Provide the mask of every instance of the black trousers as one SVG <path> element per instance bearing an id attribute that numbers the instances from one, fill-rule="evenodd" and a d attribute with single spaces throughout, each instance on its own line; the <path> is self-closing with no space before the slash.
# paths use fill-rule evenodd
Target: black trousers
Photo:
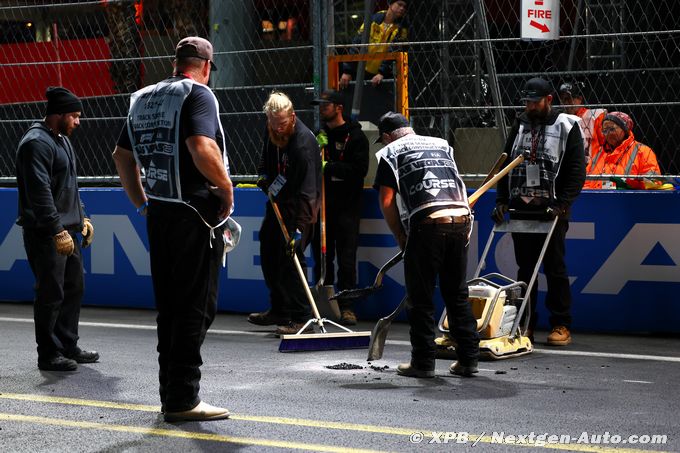
<path id="1" fill-rule="evenodd" d="M 29 264 L 36 279 L 35 286 L 34 315 L 38 360 L 47 360 L 60 353 L 67 352 L 77 347 L 79 318 L 81 302 L 84 289 L 82 256 L 79 243 L 76 237 L 76 232 L 71 232 L 75 247 L 72 256 L 58 256 L 52 235 L 37 230 L 26 228 L 23 231 L 24 244 Z"/>
<path id="2" fill-rule="evenodd" d="M 468 298 L 468 290 L 466 277 L 469 224 L 418 224 L 411 227 L 404 255 L 404 266 L 406 287 L 411 306 L 408 313 L 410 325 L 410 339 L 412 347 L 411 365 L 424 370 L 435 370 L 435 327 L 433 295 L 437 277 L 439 277 L 440 290 L 446 306 L 451 335 L 457 343 L 456 353 L 461 363 L 467 364 L 478 358 L 479 349 L 479 338 L 476 328 L 476 321 L 472 313 Z"/>
<path id="3" fill-rule="evenodd" d="M 150 262 L 157 314 L 157 325 L 160 399 L 166 410 L 171 412 L 191 409 L 200 402 L 199 395 L 202 359 L 200 350 L 206 334 L 216 314 L 219 271 L 224 245 L 220 230 L 215 230 L 215 238 L 211 240 L 209 230 L 192 209 L 179 204 L 161 203 L 151 200 L 149 207 L 147 223 L 150 251 Z"/>
<path id="4" fill-rule="evenodd" d="M 543 261 L 543 266 L 547 281 L 547 293 L 545 301 L 547 307 L 551 314 L 549 321 L 551 326 L 563 326 L 570 327 L 572 319 L 571 314 L 572 299 L 565 259 L 565 240 L 569 225 L 568 220 L 559 219 L 545 253 Z M 546 235 L 519 233 L 512 233 L 516 261 L 519 267 L 517 279 L 528 284 L 544 243 Z M 530 300 L 531 316 L 529 326 L 533 331 L 538 319 L 536 310 L 537 304 L 538 288 L 536 283 L 530 290 Z"/>
<path id="5" fill-rule="evenodd" d="M 261 266 L 265 282 L 270 292 L 270 298 L 271 310 L 277 317 L 289 319 L 295 322 L 306 322 L 310 316 L 310 308 L 305 291 L 292 257 L 287 255 L 287 244 L 270 203 L 267 201 L 265 216 L 259 232 Z M 306 275 L 306 263 L 304 255 L 304 251 L 311 238 L 313 231 L 312 225 L 307 225 L 302 232 L 301 244 L 296 247 L 296 253 L 304 274 Z M 282 211 L 283 218 L 290 235 L 295 231 L 289 220 L 291 216 Z"/>
<path id="6" fill-rule="evenodd" d="M 334 262 L 337 261 L 337 286 L 338 291 L 355 288 L 357 279 L 356 259 L 359 236 L 360 216 L 360 202 L 355 206 L 329 209 L 327 204 L 326 219 L 326 272 L 324 278 L 324 285 L 331 285 L 336 283 Z M 321 242 L 320 221 L 315 226 L 314 240 L 312 242 L 313 257 L 315 262 L 314 269 L 314 282 L 318 281 L 321 275 Z M 353 301 L 340 301 L 340 308 L 353 308 Z"/>

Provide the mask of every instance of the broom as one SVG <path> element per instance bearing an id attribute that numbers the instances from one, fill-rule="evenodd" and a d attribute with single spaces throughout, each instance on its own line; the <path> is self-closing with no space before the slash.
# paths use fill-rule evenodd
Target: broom
<path id="1" fill-rule="evenodd" d="M 355 332 L 327 319 L 321 318 L 305 276 L 296 253 L 293 253 L 293 260 L 313 313 L 313 318 L 307 321 L 296 334 L 288 335 L 282 335 L 279 350 L 281 352 L 312 351 L 367 348 L 370 340 L 370 332 Z M 290 237 L 281 215 L 280 211 L 270 192 L 268 196 L 274 212 L 286 242 L 290 243 Z M 327 333 L 324 323 L 332 324 L 344 331 L 337 333 Z M 302 334 L 311 325 L 316 325 L 321 333 L 307 334 Z"/>

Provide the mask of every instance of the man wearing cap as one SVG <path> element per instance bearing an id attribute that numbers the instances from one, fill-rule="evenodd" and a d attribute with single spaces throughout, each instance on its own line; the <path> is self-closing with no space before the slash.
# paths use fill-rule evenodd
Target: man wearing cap
<path id="1" fill-rule="evenodd" d="M 561 104 L 564 106 L 566 113 L 578 116 L 581 120 L 579 123 L 584 142 L 585 158 L 587 164 L 596 149 L 598 149 L 604 142 L 604 137 L 601 130 L 602 121 L 607 111 L 604 109 L 589 109 L 584 106 L 585 101 L 583 91 L 584 83 L 579 81 L 573 82 L 566 82 L 560 85 L 558 92 Z"/>
<path id="2" fill-rule="evenodd" d="M 260 178 L 257 185 L 265 192 L 271 194 L 278 207 L 291 240 L 287 244 L 271 204 L 267 200 L 265 214 L 259 233 L 261 269 L 269 292 L 270 308 L 266 311 L 250 314 L 247 319 L 250 323 L 263 326 L 276 326 L 275 335 L 296 334 L 310 318 L 310 306 L 292 257 L 295 252 L 305 274 L 306 270 L 304 251 L 312 237 L 320 203 L 321 175 L 321 157 L 319 147 L 313 133 L 295 114 L 293 103 L 285 93 L 274 91 L 269 96 L 263 107 L 267 122 L 267 133 L 258 167 Z"/>
<path id="3" fill-rule="evenodd" d="M 437 276 L 451 325 L 450 334 L 456 342 L 457 361 L 449 367 L 450 373 L 467 377 L 478 372 L 479 337 L 469 301 L 466 277 L 468 244 L 473 220 L 468 203 L 466 188 L 458 172 L 453 156 L 453 150 L 444 139 L 416 135 L 403 115 L 388 111 L 379 121 L 379 138 L 375 141 L 387 145 L 376 154 L 379 163 L 374 185 L 379 191 L 379 203 L 385 219 L 399 246 L 404 252 L 404 266 L 406 289 L 410 304 L 408 316 L 410 324 L 411 360 L 398 366 L 398 375 L 420 378 L 432 378 L 435 374 L 435 327 L 433 295 Z"/>
<path id="4" fill-rule="evenodd" d="M 388 9 L 374 14 L 371 18 L 368 44 L 375 44 L 385 43 L 383 45 L 375 45 L 368 48 L 367 53 L 390 52 L 390 43 L 408 41 L 409 22 L 406 16 L 408 2 L 404 0 L 390 0 Z M 368 60 L 365 67 L 366 79 L 370 79 L 373 86 L 378 86 L 384 78 L 392 76 L 391 61 Z M 356 62 L 343 63 L 341 70 L 342 72 L 339 82 L 339 89 L 346 89 L 356 72 L 357 66 Z M 362 42 L 363 23 L 353 41 L 354 45 Z M 359 53 L 358 49 L 352 48 L 350 53 Z"/>
<path id="5" fill-rule="evenodd" d="M 557 112 L 551 108 L 553 90 L 549 82 L 541 78 L 533 78 L 527 81 L 522 92 L 522 99 L 525 103 L 525 110 L 513 124 L 505 146 L 510 161 L 520 155 L 526 155 L 525 161 L 498 182 L 496 204 L 491 217 L 500 224 L 509 208 L 523 213 L 511 214 L 511 218 L 528 214 L 531 219 L 542 220 L 558 219 L 543 260 L 548 289 L 546 299 L 546 305 L 551 314 L 549 321 L 552 328 L 547 340 L 549 345 L 561 346 L 571 343 L 571 291 L 565 261 L 565 240 L 571 206 L 579 194 L 585 179 L 584 145 L 576 116 Z M 531 233 L 512 233 L 515 255 L 518 266 L 518 281 L 529 282 L 545 239 Z M 538 290 L 536 284 L 530 289 L 531 314 L 527 335 L 533 342 L 533 334 L 537 319 L 536 311 Z"/>
<path id="6" fill-rule="evenodd" d="M 83 293 L 83 268 L 81 247 L 88 247 L 93 240 L 94 229 L 89 219 L 84 216 L 84 208 L 78 194 L 76 155 L 68 137 L 79 125 L 83 109 L 80 99 L 67 89 L 60 87 L 49 87 L 46 92 L 47 108 L 44 120 L 32 125 L 19 142 L 16 159 L 16 172 L 19 198 L 17 224 L 23 228 L 24 245 L 28 261 L 36 279 L 35 290 L 34 315 L 39 369 L 49 371 L 74 371 L 79 363 L 92 363 L 100 359 L 96 351 L 84 351 L 78 347 L 78 329 L 80 306 Z M 82 233 L 82 242 L 78 242 L 77 235 Z"/>
<path id="7" fill-rule="evenodd" d="M 636 140 L 632 131 L 634 124 L 632 118 L 628 115 L 619 111 L 606 114 L 602 123 L 602 131 L 606 141 L 595 151 L 587 169 L 587 175 L 657 175 L 661 174 L 655 153 L 650 147 Z M 586 180 L 584 189 L 617 189 L 617 183 L 609 180 L 594 180 Z M 643 181 L 630 179 L 625 182 L 633 188 L 644 188 Z"/>
<path id="8" fill-rule="evenodd" d="M 333 261 L 337 258 L 337 290 L 344 290 L 356 288 L 356 253 L 358 245 L 361 204 L 364 178 L 368 170 L 369 142 L 358 121 L 343 118 L 344 108 L 342 94 L 332 90 L 326 90 L 318 98 L 313 100 L 311 105 L 318 105 L 321 119 L 324 123 L 321 130 L 317 136 L 317 140 L 322 148 L 322 164 L 325 192 L 326 248 L 327 249 L 324 283 L 332 285 L 335 280 Z M 346 325 L 355 325 L 357 320 L 352 301 L 339 301 L 341 312 L 341 322 Z M 317 282 L 320 277 L 320 234 L 318 226 L 312 246 L 314 251 L 315 263 L 314 271 Z"/>
<path id="9" fill-rule="evenodd" d="M 139 214 L 146 216 L 152 279 L 158 316 L 157 321 L 159 376 L 159 391 L 165 420 L 169 422 L 188 420 L 214 420 L 228 418 L 229 412 L 225 409 L 207 404 L 199 398 L 201 346 L 216 313 L 219 270 L 229 239 L 222 232 L 233 210 L 233 192 L 223 132 L 219 117 L 217 98 L 207 86 L 211 71 L 214 67 L 212 43 L 200 37 L 186 37 L 176 45 L 173 75 L 157 84 L 146 87 L 132 94 L 129 113 L 113 155 L 123 188 Z M 140 170 L 144 172 L 146 178 L 142 184 Z"/>

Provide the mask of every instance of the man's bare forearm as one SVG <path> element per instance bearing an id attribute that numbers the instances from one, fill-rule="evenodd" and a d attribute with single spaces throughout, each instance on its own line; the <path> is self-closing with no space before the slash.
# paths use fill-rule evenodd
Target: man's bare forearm
<path id="1" fill-rule="evenodd" d="M 396 202 L 396 192 L 394 189 L 384 186 L 380 186 L 380 207 L 387 224 L 395 238 L 400 248 L 403 250 L 406 242 L 406 235 L 402 225 L 398 208 Z"/>
<path id="2" fill-rule="evenodd" d="M 135 160 L 132 152 L 117 145 L 113 153 L 114 162 L 121 181 L 121 184 L 133 205 L 138 208 L 144 204 L 147 200 L 141 181 L 140 171 Z"/>
<path id="3" fill-rule="evenodd" d="M 186 143 L 193 160 L 194 164 L 199 171 L 210 183 L 216 189 L 211 189 L 212 193 L 219 197 L 222 202 L 221 216 L 229 215 L 233 206 L 233 186 L 222 160 L 221 152 L 216 142 L 208 137 L 202 136 L 192 136 L 187 139 Z"/>

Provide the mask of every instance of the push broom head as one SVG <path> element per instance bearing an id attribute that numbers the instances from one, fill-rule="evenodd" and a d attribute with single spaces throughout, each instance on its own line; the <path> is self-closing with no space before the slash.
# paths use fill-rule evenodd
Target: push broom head
<path id="1" fill-rule="evenodd" d="M 321 333 L 307 334 L 300 334 L 282 335 L 279 350 L 281 352 L 320 351 L 329 350 L 362 349 L 368 347 L 370 340 L 371 332 L 365 331 L 360 332 Z"/>

